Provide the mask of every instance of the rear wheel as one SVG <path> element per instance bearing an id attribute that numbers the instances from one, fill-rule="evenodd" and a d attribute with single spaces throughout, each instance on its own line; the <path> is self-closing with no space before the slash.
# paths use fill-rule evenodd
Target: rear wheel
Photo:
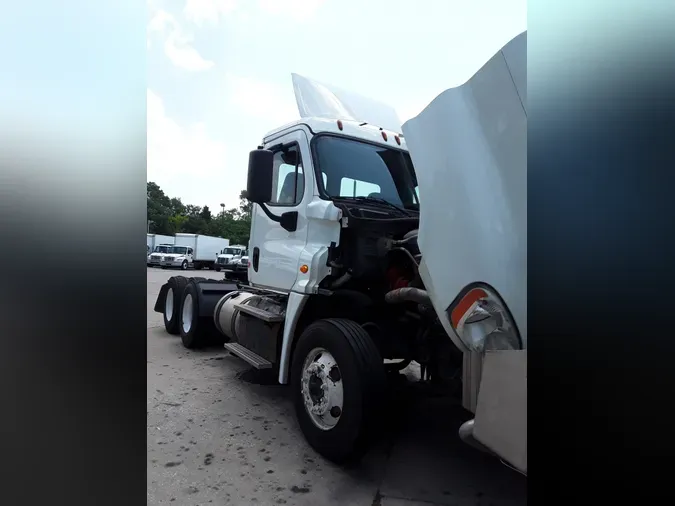
<path id="1" fill-rule="evenodd" d="M 179 312 L 181 308 L 182 294 L 188 280 L 182 276 L 170 277 L 167 283 L 168 289 L 165 298 L 163 317 L 166 331 L 170 334 L 174 335 L 179 334 L 178 321 Z"/>
<path id="2" fill-rule="evenodd" d="M 327 319 L 318 321 L 308 326 L 299 338 L 294 351 L 291 369 L 291 381 L 297 418 L 302 431 L 311 446 L 324 457 L 336 463 L 343 463 L 360 458 L 366 450 L 368 441 L 376 426 L 386 389 L 386 378 L 381 356 L 367 333 L 354 321 L 343 319 Z"/>
<path id="3" fill-rule="evenodd" d="M 189 349 L 196 349 L 210 343 L 215 342 L 215 337 L 219 334 L 215 328 L 212 317 L 200 317 L 197 283 L 205 278 L 193 278 L 187 284 L 182 295 L 182 304 L 179 316 L 179 331 L 183 345 Z"/>

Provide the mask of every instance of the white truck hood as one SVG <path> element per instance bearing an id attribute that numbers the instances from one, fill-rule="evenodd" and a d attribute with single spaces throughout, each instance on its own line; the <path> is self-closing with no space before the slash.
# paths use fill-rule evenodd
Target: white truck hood
<path id="1" fill-rule="evenodd" d="M 378 101 L 326 84 L 293 73 L 292 77 L 294 92 L 299 112 L 301 118 L 314 117 L 349 120 L 364 122 L 391 131 L 401 133 L 401 122 L 394 108 Z"/>
<path id="2" fill-rule="evenodd" d="M 407 121 L 402 128 L 418 179 L 421 204 L 419 245 L 422 256 L 420 272 L 434 306 L 449 334 L 456 337 L 447 317 L 447 308 L 467 285 L 477 282 L 487 283 L 497 291 L 513 315 L 525 346 L 527 337 L 526 261 L 527 247 L 527 159 L 526 58 L 527 32 L 523 32 L 508 43 L 465 84 L 445 91 L 436 98 L 417 116 Z"/>

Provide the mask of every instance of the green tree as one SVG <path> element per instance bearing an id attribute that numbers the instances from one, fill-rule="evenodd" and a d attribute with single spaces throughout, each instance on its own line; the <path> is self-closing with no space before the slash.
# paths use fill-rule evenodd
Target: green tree
<path id="1" fill-rule="evenodd" d="M 155 182 L 147 182 L 147 216 L 150 232 L 170 235 L 181 232 L 211 235 L 230 239 L 232 244 L 248 244 L 250 232 L 251 214 L 252 205 L 246 198 L 245 191 L 240 192 L 239 207 L 226 210 L 214 217 L 207 205 L 203 207 L 189 204 L 183 204 L 180 198 L 169 198 Z"/>

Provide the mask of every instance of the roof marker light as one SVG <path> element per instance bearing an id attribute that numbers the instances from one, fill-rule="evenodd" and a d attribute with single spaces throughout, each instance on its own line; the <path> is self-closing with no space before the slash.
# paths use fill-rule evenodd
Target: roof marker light
<path id="1" fill-rule="evenodd" d="M 341 120 L 337 120 L 337 125 L 340 131 L 344 130 L 343 129 L 343 124 Z"/>
<path id="2" fill-rule="evenodd" d="M 387 135 L 385 131 L 381 131 L 382 138 L 386 141 L 387 141 Z"/>
<path id="3" fill-rule="evenodd" d="M 399 136 L 397 135 L 394 136 L 396 143 L 400 146 L 401 144 L 401 140 Z"/>

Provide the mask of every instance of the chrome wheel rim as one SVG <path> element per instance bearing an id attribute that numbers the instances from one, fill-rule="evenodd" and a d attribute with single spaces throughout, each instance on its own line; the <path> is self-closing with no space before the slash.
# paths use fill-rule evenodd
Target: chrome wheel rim
<path id="1" fill-rule="evenodd" d="M 305 409 L 311 420 L 320 430 L 331 430 L 337 425 L 342 414 L 344 399 L 343 383 L 340 370 L 334 357 L 325 348 L 315 348 L 307 356 L 302 367 L 301 390 Z"/>
<path id="2" fill-rule="evenodd" d="M 191 294 L 187 294 L 185 298 L 183 303 L 182 318 L 182 328 L 184 333 L 188 333 L 191 328 L 193 316 L 193 299 Z"/>
<path id="3" fill-rule="evenodd" d="M 167 321 L 171 321 L 173 314 L 173 305 L 174 301 L 173 290 L 174 289 L 170 288 L 167 291 L 165 301 L 165 317 Z"/>

